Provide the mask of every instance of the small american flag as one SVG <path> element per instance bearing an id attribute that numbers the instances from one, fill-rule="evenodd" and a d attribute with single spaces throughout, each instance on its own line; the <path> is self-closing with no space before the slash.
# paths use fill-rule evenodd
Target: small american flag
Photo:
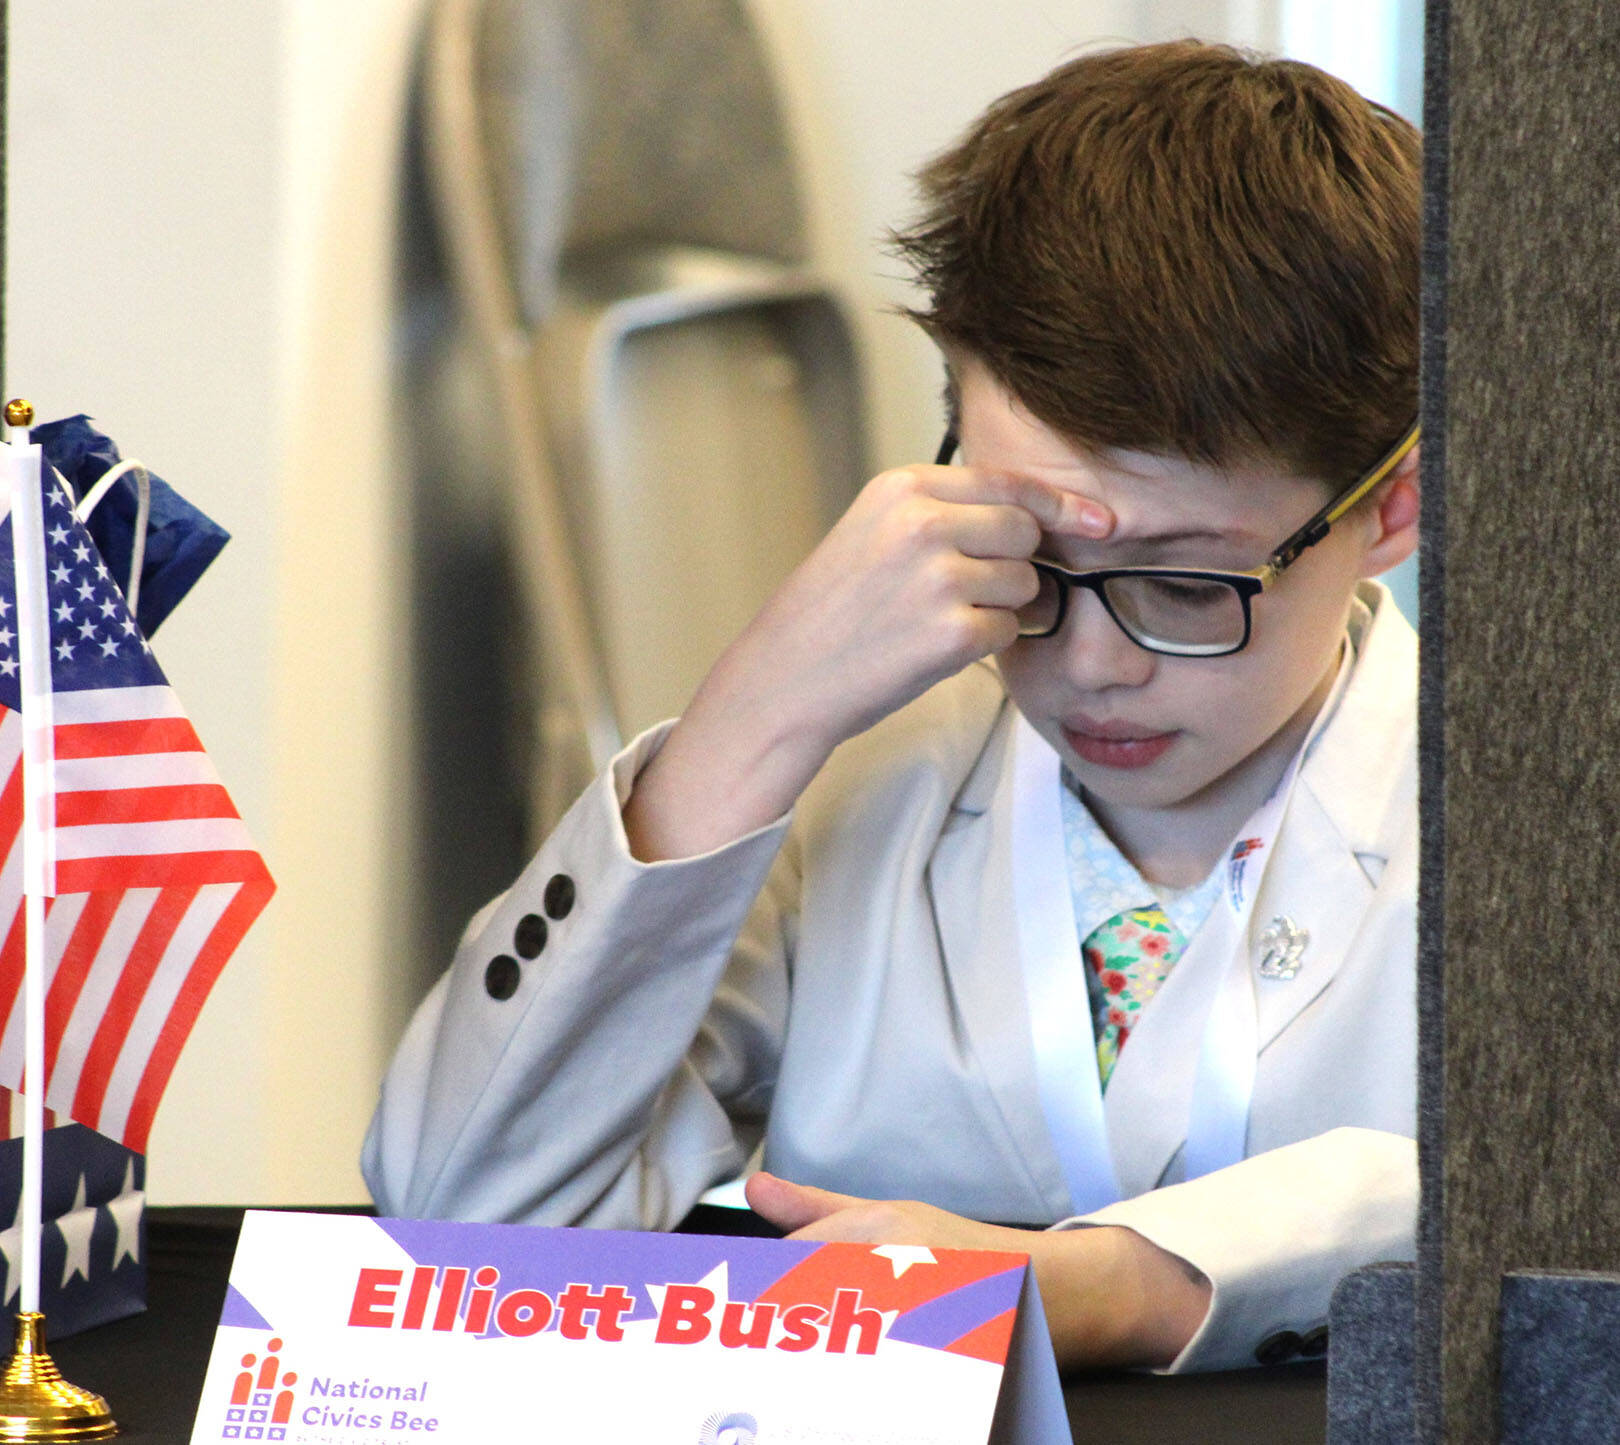
<path id="1" fill-rule="evenodd" d="M 114 582 L 60 483 L 45 482 L 44 515 L 54 718 L 55 895 L 46 902 L 45 1106 L 143 1152 L 157 1106 L 181 1049 L 214 980 L 274 890 L 273 882 Z M 0 500 L 0 900 L 0 1086 L 21 1089 L 24 1053 L 22 991 L 24 964 L 21 724 L 10 498 Z"/>

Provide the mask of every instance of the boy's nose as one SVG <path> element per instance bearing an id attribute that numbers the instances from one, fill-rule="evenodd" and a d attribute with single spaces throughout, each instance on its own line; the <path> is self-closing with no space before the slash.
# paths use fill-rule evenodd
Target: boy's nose
<path id="1" fill-rule="evenodd" d="M 1068 613 L 1060 636 L 1063 646 L 1065 672 L 1070 682 L 1088 692 L 1121 686 L 1136 687 L 1144 685 L 1152 676 L 1158 663 L 1156 655 L 1137 645 L 1114 620 L 1097 594 L 1079 587 L 1071 595 Z"/>

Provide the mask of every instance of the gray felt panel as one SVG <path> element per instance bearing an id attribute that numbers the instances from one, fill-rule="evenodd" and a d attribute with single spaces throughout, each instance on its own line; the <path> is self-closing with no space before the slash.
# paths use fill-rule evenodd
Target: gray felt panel
<path id="1" fill-rule="evenodd" d="M 1501 1445 L 1606 1445 L 1620 1440 L 1620 1349 L 1620 1276 L 1593 1274 L 1531 1272 L 1509 1275 L 1502 1283 L 1500 1313 Z"/>
<path id="2" fill-rule="evenodd" d="M 1408 1263 L 1370 1265 L 1343 1278 L 1331 1301 L 1327 1391 L 1328 1445 L 1410 1445 L 1414 1435 L 1414 1375 L 1413 1364 L 1414 1268 Z"/>
<path id="3" fill-rule="evenodd" d="M 1449 8 L 1449 246 L 1445 292 L 1444 903 L 1443 1439 L 1473 1445 L 1495 1438 L 1497 1286 L 1504 1269 L 1620 1267 L 1620 1200 L 1613 1140 L 1620 1131 L 1620 1094 L 1614 1088 L 1620 1004 L 1620 936 L 1613 923 L 1615 829 L 1620 822 L 1620 646 L 1614 635 L 1620 600 L 1620 282 L 1616 221 L 1620 182 L 1620 28 L 1611 9 L 1580 0 L 1460 0 Z"/>
<path id="4" fill-rule="evenodd" d="M 1419 714 L 1421 859 L 1418 930 L 1419 1090 L 1418 1144 L 1422 1197 L 1417 1236 L 1418 1261 L 1414 1341 L 1416 1439 L 1429 1443 L 1440 1439 L 1441 1269 L 1444 1069 L 1442 1052 L 1444 987 L 1444 769 L 1445 475 L 1446 251 L 1448 216 L 1448 126 L 1449 0 L 1430 0 L 1425 12 L 1424 183 L 1422 321 L 1422 528 L 1420 588 L 1422 646 L 1420 659 Z"/>

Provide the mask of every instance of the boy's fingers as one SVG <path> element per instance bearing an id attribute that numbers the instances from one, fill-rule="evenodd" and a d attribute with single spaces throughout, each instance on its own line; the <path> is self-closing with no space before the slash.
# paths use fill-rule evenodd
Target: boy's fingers
<path id="1" fill-rule="evenodd" d="M 1030 501 L 1023 503 L 1041 523 L 1044 531 L 1058 535 L 1102 539 L 1111 535 L 1115 522 L 1115 515 L 1109 507 L 1094 499 L 1044 483 L 1033 482 L 1034 490 Z M 1048 509 L 1045 513 L 1040 509 L 1043 505 Z M 1029 484 L 1033 479 L 1023 479 Z"/>
<path id="2" fill-rule="evenodd" d="M 1098 500 L 1028 475 L 961 468 L 937 468 L 939 476 L 930 483 L 930 489 L 943 499 L 967 502 L 1008 503 L 1019 506 L 1033 516 L 1045 532 L 1057 535 L 1101 539 L 1111 535 L 1116 519 L 1113 510 Z"/>
<path id="3" fill-rule="evenodd" d="M 1040 525 L 1026 508 L 1009 503 L 957 503 L 952 508 L 952 534 L 958 548 L 965 556 L 979 558 L 1025 558 L 1038 551 L 1043 533 Z"/>
<path id="4" fill-rule="evenodd" d="M 757 1172 L 746 1181 L 745 1194 L 752 1209 L 785 1232 L 801 1229 L 829 1215 L 863 1202 L 852 1197 L 813 1187 L 796 1184 L 764 1172 Z"/>

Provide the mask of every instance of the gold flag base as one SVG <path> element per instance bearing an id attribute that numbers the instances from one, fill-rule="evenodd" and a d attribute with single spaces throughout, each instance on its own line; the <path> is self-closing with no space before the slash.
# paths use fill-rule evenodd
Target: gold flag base
<path id="1" fill-rule="evenodd" d="M 84 1441 L 108 1439 L 116 1435 L 118 1429 L 105 1400 L 92 1392 L 65 1382 L 45 1349 L 44 1314 L 37 1312 L 17 1313 L 14 1352 L 0 1372 L 0 1441 Z"/>

